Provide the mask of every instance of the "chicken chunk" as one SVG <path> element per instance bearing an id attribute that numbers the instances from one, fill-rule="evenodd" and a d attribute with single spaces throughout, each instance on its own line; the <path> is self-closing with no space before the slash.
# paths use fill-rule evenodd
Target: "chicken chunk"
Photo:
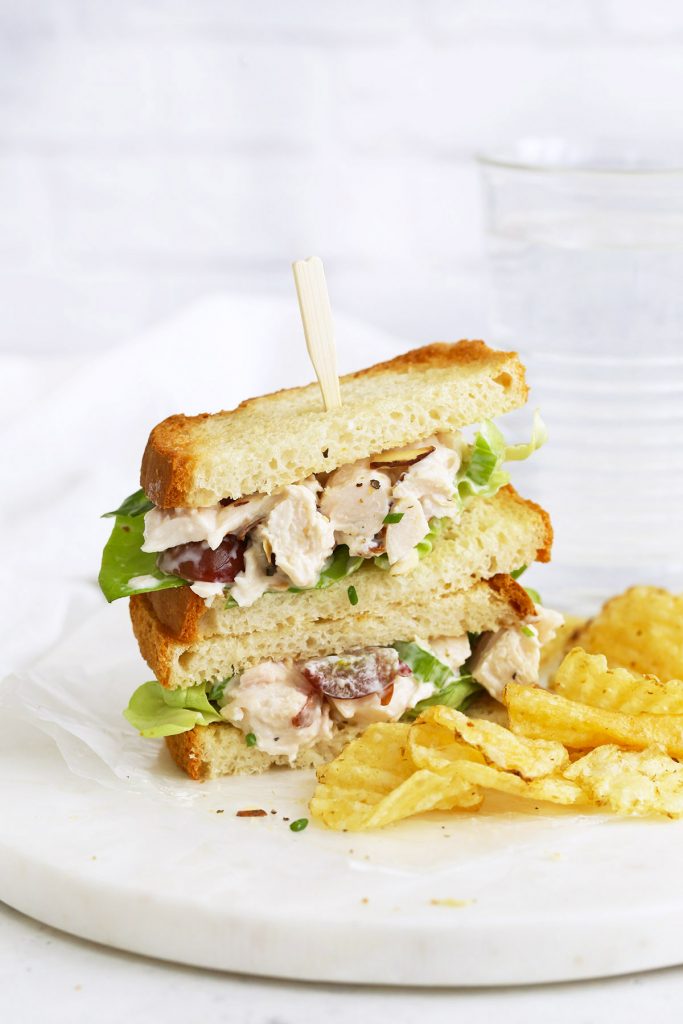
<path id="1" fill-rule="evenodd" d="M 449 516 L 453 517 L 458 510 L 458 503 L 455 497 L 455 479 L 461 460 L 459 452 L 443 444 L 436 438 L 430 438 L 424 443 L 434 446 L 434 451 L 410 467 L 395 486 L 393 493 L 396 500 L 405 499 L 420 503 L 426 518 Z"/>
<path id="2" fill-rule="evenodd" d="M 411 571 L 417 564 L 419 557 L 415 546 L 422 541 L 429 531 L 429 524 L 420 503 L 415 499 L 403 498 L 392 505 L 392 514 L 402 515 L 400 521 L 387 526 L 385 543 L 388 560 L 394 574 L 399 574 Z"/>
<path id="3" fill-rule="evenodd" d="M 290 485 L 283 490 L 281 500 L 271 512 L 261 529 L 264 541 L 268 544 L 277 565 L 297 587 L 310 587 L 315 585 L 326 562 L 334 550 L 335 544 L 334 530 L 328 518 L 317 510 L 315 494 L 306 485 Z"/>
<path id="4" fill-rule="evenodd" d="M 242 537 L 249 528 L 270 512 L 280 499 L 278 495 L 255 495 L 246 501 L 225 506 L 221 505 L 192 509 L 167 509 L 153 508 L 144 515 L 144 542 L 141 549 L 145 552 L 159 552 L 185 543 L 206 541 L 212 550 L 217 550 L 227 533 Z"/>
<path id="5" fill-rule="evenodd" d="M 538 638 L 541 645 L 545 644 L 552 640 L 555 636 L 560 627 L 564 624 L 564 617 L 561 613 L 538 604 L 536 607 L 536 615 L 532 616 L 527 619 L 527 624 L 537 632 Z"/>
<path id="6" fill-rule="evenodd" d="M 502 629 L 494 633 L 484 634 L 476 646 L 470 669 L 472 676 L 497 700 L 501 701 L 505 687 L 510 682 L 535 686 L 539 680 L 541 642 L 546 642 L 554 637 L 556 628 L 564 621 L 558 613 L 537 604 L 536 614 L 518 626 Z"/>
<path id="7" fill-rule="evenodd" d="M 532 631 L 528 636 L 518 627 L 501 629 L 494 633 L 484 635 L 478 643 L 470 668 L 471 673 L 476 681 L 482 685 L 495 700 L 502 701 L 503 693 L 506 685 L 511 682 L 530 685 L 537 683 L 539 675 L 540 659 L 540 645 L 537 637 Z"/>
<path id="8" fill-rule="evenodd" d="M 321 739 L 330 737 L 332 728 L 328 710 L 323 704 L 321 696 L 313 691 L 294 666 L 273 662 L 265 662 L 241 674 L 238 685 L 227 692 L 227 702 L 221 712 L 223 717 L 246 734 L 254 734 L 257 748 L 271 755 L 285 754 L 292 763 L 301 749 L 314 744 Z"/>
<path id="9" fill-rule="evenodd" d="M 239 607 L 249 607 L 270 588 L 271 580 L 267 573 L 268 562 L 262 548 L 259 544 L 251 543 L 245 552 L 244 559 L 245 565 L 244 570 L 235 577 L 230 593 Z"/>
<path id="10" fill-rule="evenodd" d="M 385 517 L 389 511 L 392 483 L 388 474 L 378 469 L 372 469 L 367 462 L 342 467 L 331 474 L 324 489 L 320 504 L 320 510 L 331 521 L 337 542 L 349 546 L 350 555 L 368 557 L 373 554 L 374 538 L 382 531 Z"/>
<path id="11" fill-rule="evenodd" d="M 439 637 L 430 641 L 429 647 L 439 660 L 451 668 L 455 675 L 458 675 L 461 668 L 470 655 L 471 649 L 469 638 L 466 634 L 460 637 Z"/>

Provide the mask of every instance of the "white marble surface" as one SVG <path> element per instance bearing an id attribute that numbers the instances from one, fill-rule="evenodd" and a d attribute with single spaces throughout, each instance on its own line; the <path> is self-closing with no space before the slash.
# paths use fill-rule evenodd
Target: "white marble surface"
<path id="1" fill-rule="evenodd" d="M 452 1024 L 456 1020 L 467 1020 L 469 1024 L 486 1024 L 498 1018 L 508 1024 L 532 1024 L 550 1021 L 554 1024 L 595 1024 L 611 1019 L 625 1024 L 646 1019 L 664 1023 L 680 1019 L 680 999 L 683 988 L 683 968 L 594 982 L 533 987 L 449 991 L 348 987 L 263 980 L 181 967 L 117 952 L 73 938 L 36 923 L 6 907 L 0 905 L 0 981 L 2 1018 L 15 1024 L 30 1024 L 41 1019 L 52 1024 L 75 1024 L 80 1021 L 101 1024 L 145 1024 L 158 1019 L 170 1024 L 204 1021 L 238 1024 L 337 1024 L 368 1021 L 374 1024 L 410 1024 L 421 1018 L 432 1024 Z"/>

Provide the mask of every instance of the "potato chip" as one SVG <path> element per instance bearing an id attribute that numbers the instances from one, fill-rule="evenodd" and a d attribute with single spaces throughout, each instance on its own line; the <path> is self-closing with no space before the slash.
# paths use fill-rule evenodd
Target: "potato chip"
<path id="1" fill-rule="evenodd" d="M 407 743 L 410 726 L 397 723 L 378 723 L 371 726 L 359 737 L 348 745 L 336 759 L 317 770 L 318 784 L 310 805 L 313 816 L 322 819 L 328 827 L 354 830 L 362 827 L 372 808 L 413 773 L 414 767 L 407 753 Z"/>
<path id="2" fill-rule="evenodd" d="M 569 763 L 568 753 L 561 743 L 543 739 L 529 739 L 517 736 L 509 730 L 493 722 L 471 718 L 452 708 L 437 706 L 427 710 L 422 718 L 454 731 L 468 744 L 481 752 L 487 761 L 500 768 L 517 773 L 527 780 L 543 777 L 563 768 Z"/>
<path id="3" fill-rule="evenodd" d="M 581 750 L 588 750 L 600 745 L 615 743 L 625 747 L 643 749 L 649 746 L 659 746 L 672 756 L 683 756 L 683 716 L 641 714 L 636 716 L 589 706 L 537 687 L 508 684 L 505 695 L 512 730 L 517 734 L 533 738 L 552 738 L 568 747 Z"/>
<path id="4" fill-rule="evenodd" d="M 486 765 L 465 761 L 457 761 L 448 771 L 462 780 L 480 787 L 539 801 L 566 805 L 585 804 L 588 800 L 581 786 L 570 780 L 561 776 L 550 775 L 530 781 L 526 781 L 515 774 Z"/>
<path id="5" fill-rule="evenodd" d="M 639 586 L 630 589 L 606 603 L 599 614 L 580 631 L 574 642 L 588 652 L 605 655 L 611 667 L 624 667 L 641 674 L 651 673 L 664 680 L 683 678 L 683 595 L 673 595 L 665 590 L 653 587 Z"/>
<path id="6" fill-rule="evenodd" d="M 330 828 L 355 831 L 382 826 L 405 817 L 433 809 L 449 810 L 458 807 L 476 807 L 482 799 L 474 787 L 464 779 L 444 777 L 429 771 L 415 771 L 415 767 L 407 753 L 408 735 L 411 725 L 396 723 L 373 724 L 359 737 L 350 743 L 336 759 L 317 770 L 319 783 L 310 803 L 311 813 Z"/>
<path id="7" fill-rule="evenodd" d="M 398 723 L 378 723 L 371 726 L 359 737 L 345 748 L 340 755 L 331 762 L 320 767 L 317 773 L 318 780 L 334 786 L 339 780 L 343 787 L 350 788 L 354 785 L 369 794 L 377 794 L 380 798 L 395 788 L 413 772 L 413 765 L 407 753 L 407 744 L 410 725 Z"/>
<path id="8" fill-rule="evenodd" d="M 447 768 L 456 760 L 472 760 L 485 763 L 483 755 L 477 750 L 463 742 L 454 739 L 453 730 L 437 724 L 430 715 L 428 721 L 426 712 L 410 729 L 408 740 L 408 750 L 411 758 L 416 767 L 437 771 Z"/>
<path id="9" fill-rule="evenodd" d="M 601 655 L 591 655 L 576 647 L 565 658 L 556 675 L 553 687 L 554 691 L 569 699 L 600 708 L 632 714 L 646 713 L 683 715 L 683 681 L 677 680 L 661 683 L 653 676 L 636 676 L 624 668 L 609 669 L 607 659 Z"/>
<path id="10" fill-rule="evenodd" d="M 450 810 L 458 808 L 476 808 L 482 803 L 482 797 L 478 790 L 468 780 L 450 772 L 438 773 L 424 769 L 420 769 L 393 791 L 381 800 L 369 813 L 362 828 L 374 828 L 381 827 L 404 818 L 431 810 Z"/>
<path id="11" fill-rule="evenodd" d="M 683 817 L 683 766 L 658 750 L 650 748 L 640 751 L 624 751 L 613 745 L 604 745 L 595 749 L 575 762 L 564 774 L 567 779 L 577 782 L 597 804 L 622 814 L 639 815 L 661 813 L 674 817 Z"/>

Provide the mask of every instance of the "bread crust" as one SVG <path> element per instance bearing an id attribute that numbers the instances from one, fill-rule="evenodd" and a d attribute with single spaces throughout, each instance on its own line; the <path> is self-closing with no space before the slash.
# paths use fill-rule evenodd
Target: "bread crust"
<path id="1" fill-rule="evenodd" d="M 194 593 L 189 586 L 152 592 L 141 595 L 133 595 L 130 600 L 132 604 L 144 598 L 158 620 L 164 627 L 172 638 L 177 641 L 191 643 L 197 640 L 200 634 L 200 622 L 207 609 L 204 600 Z"/>
<path id="2" fill-rule="evenodd" d="M 383 447 L 372 447 L 371 430 L 364 441 L 355 441 L 356 449 L 345 459 L 345 444 L 334 445 L 344 419 L 344 409 L 328 412 L 316 411 L 316 429 L 306 436 L 299 477 L 289 477 L 286 469 L 280 466 L 270 470 L 265 466 L 270 453 L 263 451 L 262 460 L 265 468 L 259 474 L 251 467 L 242 478 L 237 471 L 225 470 L 208 480 L 202 453 L 213 444 L 206 437 L 206 429 L 220 425 L 222 437 L 216 444 L 224 449 L 231 467 L 242 464 L 250 425 L 258 418 L 261 434 L 265 415 L 272 410 L 276 425 L 286 409 L 291 419 L 291 428 L 295 435 L 300 423 L 299 409 L 310 415 L 312 399 L 317 403 L 317 385 L 310 384 L 244 400 L 235 409 L 197 416 L 172 415 L 153 428 L 143 454 L 140 483 L 147 496 L 161 508 L 192 507 L 260 490 L 270 491 L 303 478 L 311 472 L 331 471 L 343 463 L 372 454 Z M 492 350 L 482 341 L 463 340 L 455 343 L 435 342 L 342 377 L 341 384 L 345 406 L 354 396 L 354 382 L 366 382 L 387 374 L 387 394 L 392 395 L 394 385 L 407 375 L 429 372 L 477 368 L 500 407 L 493 415 L 524 404 L 528 393 L 523 368 L 516 353 Z M 406 425 L 397 426 L 395 440 L 383 438 L 390 447 L 416 440 L 416 436 L 400 439 Z M 292 445 L 302 447 L 300 437 L 292 436 Z M 400 411 L 405 403 L 405 397 L 397 406 Z M 326 438 L 321 449 L 317 446 L 322 438 Z"/>
<path id="3" fill-rule="evenodd" d="M 349 379 L 371 376 L 386 370 L 392 370 L 409 372 L 414 369 L 422 369 L 428 366 L 438 368 L 449 368 L 455 365 L 465 365 L 475 363 L 488 363 L 492 370 L 497 365 L 502 366 L 510 359 L 517 359 L 517 352 L 492 349 L 482 340 L 462 339 L 456 342 L 433 342 L 398 355 L 389 360 L 378 363 L 347 375 Z"/>
<path id="4" fill-rule="evenodd" d="M 195 781 L 204 781 L 209 775 L 209 764 L 202 755 L 201 737 L 199 729 L 196 727 L 187 732 L 165 737 L 166 745 L 172 758 L 178 767 L 185 771 L 189 777 Z"/>
<path id="5" fill-rule="evenodd" d="M 140 484 L 145 493 L 158 507 L 167 508 L 183 507 L 188 505 L 187 496 L 192 487 L 196 463 L 188 444 L 188 428 L 210 417 L 206 413 L 191 417 L 181 414 L 172 415 L 153 428 L 143 454 L 140 477 Z"/>
<path id="6" fill-rule="evenodd" d="M 554 538 L 554 530 L 549 513 L 541 506 L 532 500 L 523 498 L 517 492 L 512 485 L 509 484 L 503 489 L 511 493 L 527 506 L 527 508 L 532 509 L 539 515 L 543 523 L 544 535 L 544 540 L 542 545 L 537 551 L 535 560 L 542 563 L 547 563 L 551 561 Z"/>
<path id="7" fill-rule="evenodd" d="M 178 642 L 171 634 L 168 629 L 155 615 L 149 599 L 150 595 L 142 594 L 132 596 L 129 603 L 129 611 L 131 622 L 141 655 L 162 685 L 167 686 L 173 663 L 173 655 Z"/>
<path id="8" fill-rule="evenodd" d="M 524 619 L 535 614 L 536 609 L 533 601 L 524 588 L 508 574 L 497 574 L 485 582 L 501 597 L 506 604 L 513 608 L 519 619 Z"/>

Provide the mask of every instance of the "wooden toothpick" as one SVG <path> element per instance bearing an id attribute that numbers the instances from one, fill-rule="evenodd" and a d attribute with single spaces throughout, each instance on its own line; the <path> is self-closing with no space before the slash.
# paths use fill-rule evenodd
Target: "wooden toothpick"
<path id="1" fill-rule="evenodd" d="M 311 257 L 304 260 L 297 260 L 292 265 L 295 283 L 307 347 L 322 393 L 325 410 L 341 407 L 341 399 L 332 316 L 322 260 L 318 257 Z"/>

